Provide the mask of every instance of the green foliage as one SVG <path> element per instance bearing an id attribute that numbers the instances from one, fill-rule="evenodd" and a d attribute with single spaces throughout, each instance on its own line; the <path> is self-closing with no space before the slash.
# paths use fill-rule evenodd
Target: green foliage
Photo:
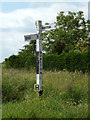
<path id="1" fill-rule="evenodd" d="M 80 52 L 76 51 L 70 51 L 72 52 L 68 53 L 68 55 L 66 59 L 66 66 L 67 70 L 71 71 L 80 70 L 79 68 L 81 61 L 81 56 Z M 83 67 L 83 66 L 82 65 L 82 67 Z"/>
<path id="2" fill-rule="evenodd" d="M 87 50 L 87 45 L 88 39 L 86 38 L 83 40 L 79 40 L 75 46 L 75 49 L 79 50 L 79 51 L 83 52 Z"/>
<path id="3" fill-rule="evenodd" d="M 43 40 L 45 40 L 43 44 L 43 50 L 47 52 L 48 53 L 54 53 L 61 54 L 63 51 L 68 52 L 71 50 L 80 49 L 78 50 L 82 51 L 87 48 L 87 42 L 83 42 L 87 39 L 88 32 L 87 31 L 87 22 L 84 17 L 83 11 L 75 12 L 77 13 L 69 11 L 68 10 L 68 14 L 66 16 L 62 10 L 61 12 L 59 12 L 56 18 L 57 29 L 52 31 L 47 31 L 44 33 L 43 34 Z"/>
<path id="4" fill-rule="evenodd" d="M 7 60 L 7 57 L 5 60 L 5 64 L 7 68 L 18 68 L 19 66 L 19 61 L 20 63 L 19 56 L 15 55 L 10 56 Z"/>
<path id="5" fill-rule="evenodd" d="M 64 53 L 60 55 L 54 54 L 48 54 L 44 55 L 43 60 L 44 64 L 43 65 L 43 69 L 48 70 L 53 70 L 51 71 L 58 70 L 56 71 L 65 69 L 65 62 L 66 54 Z M 47 61 L 48 59 L 48 63 Z"/>
<path id="6" fill-rule="evenodd" d="M 36 40 L 32 41 L 32 39 L 29 43 L 29 45 L 25 45 L 24 48 L 25 49 L 19 49 L 21 50 L 17 53 L 20 55 L 26 56 L 25 55 L 27 56 L 31 54 L 35 54 L 36 52 Z"/>
<path id="7" fill-rule="evenodd" d="M 43 69 L 46 70 L 50 70 L 54 71 L 54 70 L 58 71 L 61 70 L 66 69 L 70 71 L 74 71 L 76 70 L 85 72 L 89 72 L 89 56 L 88 51 L 81 52 L 76 50 L 72 51 L 71 51 L 68 53 L 63 52 L 63 53 L 59 55 L 55 54 L 44 54 L 43 57 Z M 15 56 L 10 56 L 9 58 L 5 60 L 5 64 L 7 68 L 24 68 L 28 70 L 32 69 L 33 67 L 35 70 L 36 66 L 36 55 L 31 54 L 30 56 L 26 57 L 17 56 L 13 55 Z"/>
<path id="8" fill-rule="evenodd" d="M 27 61 L 25 63 L 25 68 L 29 70 L 30 69 L 34 67 L 36 67 L 36 56 L 34 55 L 30 55 L 29 57 L 28 55 Z"/>
<path id="9" fill-rule="evenodd" d="M 50 70 L 54 71 L 52 70 L 58 70 L 56 71 L 66 69 L 70 71 L 74 71 L 76 70 L 80 71 L 80 70 L 84 72 L 89 72 L 89 58 L 88 53 L 87 51 L 82 53 L 78 51 L 72 51 L 68 53 L 63 52 L 62 54 L 58 55 L 53 55 L 55 54 L 49 55 L 51 54 L 44 55 L 43 62 L 44 60 L 43 68 L 46 70 Z M 48 59 L 48 63 L 47 61 Z"/>
<path id="10" fill-rule="evenodd" d="M 9 102 L 11 101 L 16 102 L 14 101 L 18 101 L 22 100 L 20 101 L 24 100 L 25 91 L 26 92 L 28 92 L 28 90 L 32 92 L 32 91 L 31 87 L 32 89 L 34 82 L 35 84 L 35 80 L 31 82 L 30 83 L 30 78 L 27 76 L 23 76 L 26 74 L 24 72 L 24 75 L 21 73 L 20 74 L 18 70 L 10 69 L 9 72 L 6 70 L 4 70 L 3 75 L 2 90 L 2 95 L 3 103 Z M 31 79 L 32 81 L 32 78 Z"/>
<path id="11" fill-rule="evenodd" d="M 35 70 L 34 72 L 30 71 L 13 69 L 3 69 L 3 78 L 2 82 L 3 86 L 2 88 L 3 92 L 2 113 L 2 117 L 10 119 L 11 118 L 36 118 L 82 118 L 87 118 L 88 116 L 88 93 L 87 95 L 88 89 L 88 76 L 86 73 L 84 74 L 81 72 L 75 72 L 61 71 L 55 72 L 57 71 L 51 72 L 44 71 L 43 74 L 43 96 L 41 97 L 36 97 L 36 93 L 34 90 L 34 85 L 36 81 Z"/>

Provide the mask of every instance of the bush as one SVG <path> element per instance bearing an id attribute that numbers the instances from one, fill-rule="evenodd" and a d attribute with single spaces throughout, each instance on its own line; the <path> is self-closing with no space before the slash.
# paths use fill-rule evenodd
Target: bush
<path id="1" fill-rule="evenodd" d="M 32 56 L 28 56 L 27 61 L 25 63 L 25 68 L 28 70 L 33 69 L 31 68 L 36 67 L 36 56 L 34 55 L 30 55 Z"/>
<path id="2" fill-rule="evenodd" d="M 19 56 L 13 55 L 11 56 L 7 59 L 5 59 L 5 66 L 8 68 L 18 68 L 20 64 L 19 65 L 20 61 Z"/>
<path id="3" fill-rule="evenodd" d="M 47 54 L 43 55 L 43 69 L 45 70 L 49 70 L 53 71 L 55 70 L 59 71 L 60 70 L 67 69 L 69 71 L 74 71 L 76 70 L 85 72 L 89 72 L 89 60 L 88 51 L 82 53 L 78 51 L 71 51 L 68 53 L 63 52 L 63 53 L 59 55 L 55 54 Z M 19 56 L 19 55 L 17 56 L 13 55 L 11 56 L 7 59 L 5 59 L 5 66 L 8 68 L 22 68 L 22 67 L 27 69 L 29 70 L 34 67 L 35 69 L 36 65 L 36 56 L 32 54 L 29 56 Z"/>
<path id="4" fill-rule="evenodd" d="M 68 53 L 66 59 L 66 69 L 70 71 L 74 71 L 73 72 L 76 70 L 79 70 L 79 68 L 81 60 L 81 53 L 77 51 L 72 51 Z"/>
<path id="5" fill-rule="evenodd" d="M 89 69 L 89 64 L 90 64 L 89 60 L 89 56 L 88 52 L 83 52 L 81 55 L 81 59 L 80 70 L 82 70 L 84 72 L 90 72 Z"/>
<path id="6" fill-rule="evenodd" d="M 17 101 L 21 101 L 25 99 L 25 95 L 28 91 L 31 92 L 33 91 L 33 88 L 35 81 L 31 82 L 31 80 L 30 82 L 31 78 L 29 80 L 28 76 L 27 78 L 22 75 L 22 73 L 19 75 L 15 73 L 14 73 L 13 69 L 9 75 L 8 73 L 8 75 L 4 73 L 3 77 L 2 88 L 2 99 L 4 103 L 12 101 L 12 102 Z M 13 76 L 12 74 L 13 72 Z"/>

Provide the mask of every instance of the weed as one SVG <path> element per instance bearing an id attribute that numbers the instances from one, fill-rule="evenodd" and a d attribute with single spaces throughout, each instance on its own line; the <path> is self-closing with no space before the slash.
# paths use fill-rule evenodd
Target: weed
<path id="1" fill-rule="evenodd" d="M 36 75 L 34 71 L 21 70 L 9 69 L 3 69 L 3 72 L 2 77 L 3 75 L 2 84 L 2 95 L 3 93 L 2 114 L 3 118 L 87 118 L 88 116 L 88 97 L 87 93 L 88 89 L 88 77 L 86 73 L 84 74 L 81 73 L 83 72 L 79 72 L 75 71 L 73 74 L 73 72 L 69 72 L 65 70 L 56 72 L 56 71 L 53 72 L 43 71 L 43 96 L 41 97 L 36 97 L 36 93 L 34 90 L 34 85 L 36 81 Z"/>

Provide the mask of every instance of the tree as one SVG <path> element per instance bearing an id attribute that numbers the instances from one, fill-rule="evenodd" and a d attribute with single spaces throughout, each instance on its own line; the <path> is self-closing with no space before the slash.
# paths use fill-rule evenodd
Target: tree
<path id="1" fill-rule="evenodd" d="M 56 23 L 58 28 L 57 29 L 52 31 L 48 31 L 44 33 L 43 34 L 43 39 L 47 41 L 44 41 L 43 44 L 43 50 L 47 52 L 48 53 L 55 53 L 60 54 L 63 52 L 61 51 L 70 52 L 68 51 L 72 49 L 73 50 L 74 50 L 76 45 L 78 42 L 78 41 L 82 40 L 82 41 L 86 39 L 87 37 L 87 28 L 86 23 L 87 23 L 85 19 L 82 11 L 77 12 L 77 13 L 69 11 L 68 10 L 68 14 L 66 16 L 62 10 L 61 12 L 59 12 L 56 18 Z"/>
<path id="2" fill-rule="evenodd" d="M 18 51 L 19 55 L 26 55 L 27 56 L 31 54 L 35 54 L 36 52 L 36 40 L 32 40 L 34 41 L 30 41 L 28 46 L 27 44 L 26 46 L 25 44 L 24 49 L 20 49 L 19 53 Z"/>
<path id="3" fill-rule="evenodd" d="M 88 40 L 86 37 L 84 40 L 79 40 L 75 46 L 76 49 L 82 52 L 86 51 L 87 50 L 87 46 Z"/>

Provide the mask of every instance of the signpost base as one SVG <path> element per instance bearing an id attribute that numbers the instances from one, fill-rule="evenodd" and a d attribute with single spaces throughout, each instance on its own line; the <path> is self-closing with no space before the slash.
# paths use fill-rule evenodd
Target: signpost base
<path id="1" fill-rule="evenodd" d="M 39 96 L 42 96 L 43 91 L 40 91 L 38 92 Z"/>

